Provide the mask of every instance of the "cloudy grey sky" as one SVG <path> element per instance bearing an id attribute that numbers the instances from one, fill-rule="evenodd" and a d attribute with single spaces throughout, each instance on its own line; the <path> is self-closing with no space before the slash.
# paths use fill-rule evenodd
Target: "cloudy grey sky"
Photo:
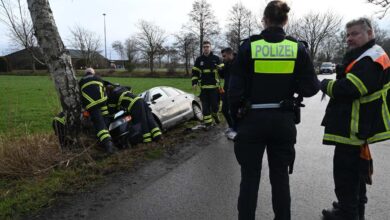
<path id="1" fill-rule="evenodd" d="M 69 38 L 69 29 L 77 24 L 94 32 L 100 36 L 104 46 L 104 32 L 103 13 L 106 13 L 107 41 L 108 57 L 115 58 L 116 54 L 110 50 L 112 42 L 116 40 L 124 40 L 133 34 L 137 32 L 136 24 L 141 19 L 153 22 L 165 30 L 167 34 L 177 33 L 188 20 L 188 13 L 191 12 L 193 0 L 50 0 L 51 7 L 58 27 L 65 44 Z M 311 11 L 318 12 L 325 12 L 329 10 L 343 16 L 345 22 L 351 19 L 362 16 L 375 17 L 374 12 L 379 10 L 379 8 L 365 2 L 367 0 L 287 0 L 286 2 L 291 6 L 294 17 L 299 17 Z M 208 0 L 220 24 L 221 29 L 225 27 L 226 22 L 230 10 L 235 3 L 239 2 L 239 0 Z M 16 48 L 9 47 L 9 40 L 7 37 L 7 30 L 4 25 L 0 23 L 0 55 L 7 54 Z M 248 8 L 249 8 L 260 17 L 267 0 L 240 0 Z M 379 22 L 382 28 L 390 29 L 390 14 Z"/>

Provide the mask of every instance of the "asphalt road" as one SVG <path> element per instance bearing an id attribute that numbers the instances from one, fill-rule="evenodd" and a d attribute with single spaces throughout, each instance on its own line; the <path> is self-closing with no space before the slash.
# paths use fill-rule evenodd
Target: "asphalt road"
<path id="1" fill-rule="evenodd" d="M 82 219 L 113 219 L 117 220 L 126 219 L 155 219 L 218 220 L 237 219 L 237 212 L 236 207 L 240 178 L 240 172 L 233 150 L 233 142 L 227 140 L 223 135 L 221 130 L 210 144 L 204 147 L 192 156 L 163 174 L 155 177 L 135 189 L 131 183 L 121 189 L 117 198 L 105 203 L 101 206 L 90 209 L 87 214 L 82 215 Z M 321 145 L 323 129 L 320 125 L 328 99 L 321 102 L 321 93 L 304 101 L 306 105 L 302 112 L 302 121 L 298 128 L 298 141 L 296 145 L 297 156 L 293 173 L 290 177 L 292 204 L 292 219 L 301 220 L 321 219 L 321 209 L 330 207 L 331 203 L 335 199 L 332 175 L 332 160 L 334 147 Z M 374 160 L 374 170 L 373 185 L 368 187 L 367 219 L 374 220 L 383 220 L 390 219 L 390 159 L 390 149 L 389 142 L 372 145 L 371 149 Z M 256 219 L 273 219 L 273 215 L 271 203 L 271 192 L 268 175 L 268 166 L 265 153 L 262 176 L 260 187 Z M 322 78 L 331 76 L 319 76 Z"/>

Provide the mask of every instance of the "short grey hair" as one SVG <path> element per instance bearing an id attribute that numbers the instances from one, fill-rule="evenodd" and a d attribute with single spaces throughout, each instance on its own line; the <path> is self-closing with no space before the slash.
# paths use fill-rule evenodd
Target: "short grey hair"
<path id="1" fill-rule="evenodd" d="M 353 26 L 358 25 L 362 26 L 366 31 L 371 30 L 374 32 L 371 22 L 371 20 L 367 18 L 363 17 L 350 21 L 346 24 L 346 28 L 349 28 Z"/>

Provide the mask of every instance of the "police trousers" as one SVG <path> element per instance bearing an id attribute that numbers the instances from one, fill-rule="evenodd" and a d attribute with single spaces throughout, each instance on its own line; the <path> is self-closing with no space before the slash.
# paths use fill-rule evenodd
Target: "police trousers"
<path id="1" fill-rule="evenodd" d="M 241 167 L 241 177 L 240 190 L 237 207 L 239 212 L 239 220 L 250 220 L 255 219 L 259 186 L 262 166 L 262 160 L 265 149 L 267 151 L 270 181 L 272 189 L 272 204 L 276 220 L 291 220 L 291 204 L 288 167 L 295 160 L 295 154 L 294 145 L 296 141 L 296 129 L 294 121 L 294 116 L 292 112 L 283 111 L 279 109 L 260 109 L 258 110 L 250 110 L 244 118 L 238 121 L 237 134 L 234 147 L 236 158 Z"/>
<path id="2" fill-rule="evenodd" d="M 367 202 L 366 189 L 366 185 L 365 181 L 361 178 L 360 173 L 360 147 L 356 146 L 341 144 L 337 144 L 335 148 L 333 165 L 333 171 L 335 187 L 335 192 L 340 208 L 344 212 L 345 216 L 351 219 L 355 218 L 358 214 L 360 210 L 358 209 L 363 209 L 364 213 L 364 207 Z"/>
<path id="3" fill-rule="evenodd" d="M 202 89 L 200 95 L 200 99 L 202 103 L 202 108 L 204 120 L 205 125 L 209 125 L 211 124 L 213 120 L 212 118 L 212 114 L 216 115 L 218 113 L 219 109 L 219 94 L 217 88 L 214 88 L 210 89 Z"/>
<path id="4" fill-rule="evenodd" d="M 236 130 L 236 127 L 233 118 L 230 113 L 229 106 L 229 102 L 227 94 L 227 90 L 226 89 L 224 94 L 222 94 L 222 112 L 224 116 L 229 127 L 229 128 L 233 128 L 233 130 Z"/>

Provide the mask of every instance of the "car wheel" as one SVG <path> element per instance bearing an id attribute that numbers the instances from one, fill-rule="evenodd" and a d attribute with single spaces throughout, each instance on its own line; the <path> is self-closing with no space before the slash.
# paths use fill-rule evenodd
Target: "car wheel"
<path id="1" fill-rule="evenodd" d="M 194 115 L 194 119 L 199 120 L 197 121 L 202 121 L 203 119 L 203 114 L 201 109 L 199 105 L 195 103 L 193 103 L 192 106 L 193 111 Z"/>

